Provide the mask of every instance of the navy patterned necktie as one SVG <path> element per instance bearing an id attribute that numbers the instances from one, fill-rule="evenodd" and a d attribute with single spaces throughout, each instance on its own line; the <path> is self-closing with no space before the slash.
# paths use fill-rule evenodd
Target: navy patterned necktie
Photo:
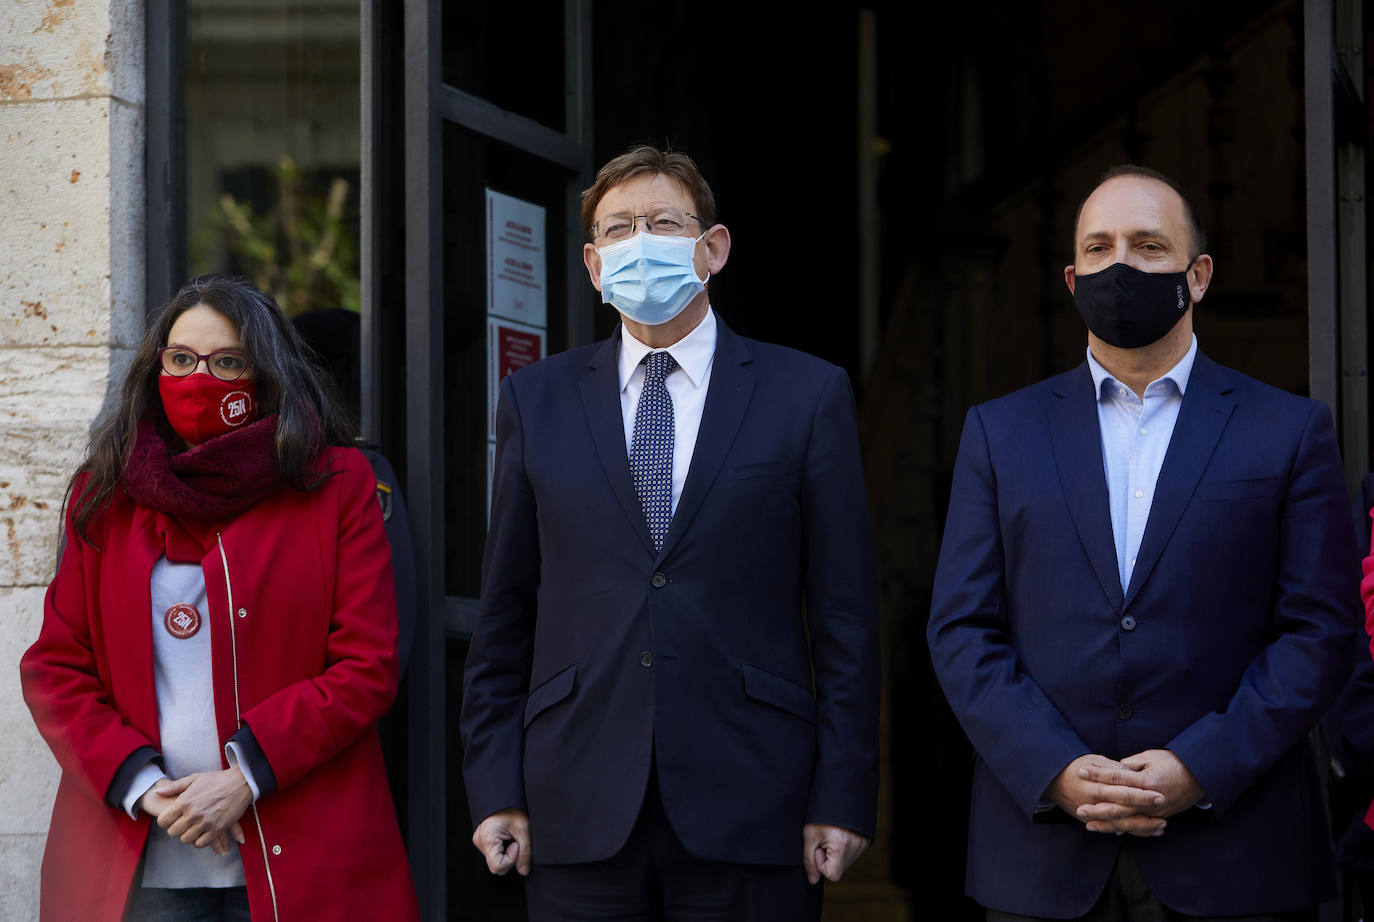
<path id="1" fill-rule="evenodd" d="M 656 550 L 660 550 L 672 517 L 672 461 L 674 445 L 674 414 L 672 401 L 665 384 L 666 376 L 678 365 L 668 352 L 655 352 L 647 355 L 642 361 L 645 367 L 643 387 L 636 408 L 629 458 L 631 476 Z"/>

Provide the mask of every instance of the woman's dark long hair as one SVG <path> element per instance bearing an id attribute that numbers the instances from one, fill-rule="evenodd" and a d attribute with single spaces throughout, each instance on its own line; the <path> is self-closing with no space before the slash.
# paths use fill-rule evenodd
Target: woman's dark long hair
<path id="1" fill-rule="evenodd" d="M 126 374 L 117 411 L 94 430 L 85 460 L 67 488 L 75 509 L 76 531 L 84 539 L 91 518 L 107 505 L 129 461 L 140 419 L 150 413 L 161 431 L 170 432 L 158 391 L 159 349 L 166 345 L 171 327 L 184 312 L 201 304 L 217 310 L 235 324 L 256 381 L 258 404 L 263 415 L 277 413 L 275 452 L 277 465 L 287 487 L 302 491 L 316 488 L 329 474 L 316 469 L 315 460 L 324 446 L 350 444 L 357 432 L 327 375 L 321 372 L 310 351 L 274 300 L 241 278 L 211 273 L 191 280 L 150 319 L 149 328 Z M 84 474 L 90 475 L 79 495 L 71 496 L 77 480 Z"/>

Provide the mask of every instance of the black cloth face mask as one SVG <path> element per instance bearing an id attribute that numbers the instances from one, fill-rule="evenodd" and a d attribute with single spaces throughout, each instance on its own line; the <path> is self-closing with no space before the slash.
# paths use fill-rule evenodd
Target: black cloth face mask
<path id="1" fill-rule="evenodd" d="M 1161 339 L 1172 329 L 1187 311 L 1190 301 L 1187 273 L 1193 263 L 1191 259 L 1184 271 L 1171 273 L 1149 273 L 1122 263 L 1116 263 L 1096 273 L 1077 276 L 1073 294 L 1075 305 L 1090 331 L 1106 343 L 1119 348 L 1140 348 Z"/>

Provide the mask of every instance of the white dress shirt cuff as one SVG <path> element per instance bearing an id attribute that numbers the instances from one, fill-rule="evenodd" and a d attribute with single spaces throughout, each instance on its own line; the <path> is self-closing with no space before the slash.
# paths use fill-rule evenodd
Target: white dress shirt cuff
<path id="1" fill-rule="evenodd" d="M 244 757 L 242 749 L 238 743 L 231 740 L 225 744 L 225 755 L 230 766 L 238 765 L 250 789 L 254 803 L 260 798 L 259 788 L 254 779 L 248 760 Z"/>
<path id="2" fill-rule="evenodd" d="M 137 819 L 139 812 L 138 804 L 144 794 L 157 782 L 167 777 L 161 768 L 151 759 L 134 777 L 121 800 L 121 806 L 131 819 Z"/>

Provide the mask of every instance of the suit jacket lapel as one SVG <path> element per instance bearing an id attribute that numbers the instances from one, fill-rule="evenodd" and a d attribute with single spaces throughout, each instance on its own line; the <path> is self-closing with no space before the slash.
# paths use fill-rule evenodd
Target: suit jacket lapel
<path id="1" fill-rule="evenodd" d="M 579 382 L 584 408 L 602 466 L 614 492 L 630 522 L 632 528 L 651 555 L 655 552 L 653 542 L 638 498 L 633 488 L 625 444 L 625 428 L 621 409 L 618 364 L 620 329 L 618 324 L 615 333 L 595 350 L 588 364 L 589 371 Z"/>
<path id="2" fill-rule="evenodd" d="M 717 316 L 717 339 L 710 381 L 692 459 L 680 498 L 659 555 L 660 559 L 670 551 L 688 527 L 717 476 L 741 423 L 752 394 L 757 376 L 747 367 L 753 360 L 744 343 Z"/>
<path id="3" fill-rule="evenodd" d="M 1192 496 L 1204 470 L 1213 453 L 1236 402 L 1229 395 L 1232 389 L 1223 370 L 1198 351 L 1186 391 L 1158 479 L 1136 563 L 1124 602 L 1129 606 L 1154 567 Z"/>
<path id="4" fill-rule="evenodd" d="M 1120 610 L 1123 604 L 1120 573 L 1117 565 L 1115 544 L 1110 517 L 1109 497 L 1104 468 L 1095 389 L 1088 366 L 1086 362 L 1077 369 L 1060 377 L 1054 390 L 1055 398 L 1048 407 L 1056 462 L 1064 495 L 1081 542 L 1102 587 L 1115 609 Z"/>

